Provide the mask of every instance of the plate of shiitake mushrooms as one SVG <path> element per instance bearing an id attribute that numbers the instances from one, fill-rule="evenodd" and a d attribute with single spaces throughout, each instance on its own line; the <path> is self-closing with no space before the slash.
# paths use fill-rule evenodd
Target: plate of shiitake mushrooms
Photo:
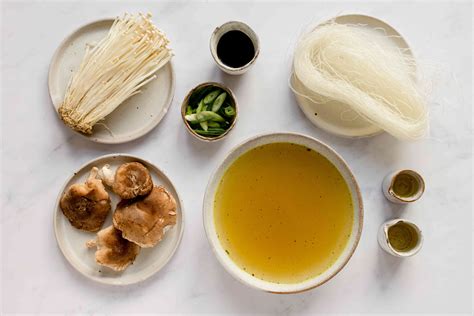
<path id="1" fill-rule="evenodd" d="M 123 154 L 112 154 L 99 157 L 85 164 L 67 180 L 60 192 L 56 203 L 54 215 L 54 230 L 59 247 L 65 257 L 74 268 L 87 277 L 95 281 L 107 284 L 124 285 L 136 283 L 146 279 L 160 270 L 171 258 L 179 245 L 183 232 L 183 219 L 182 204 L 175 188 L 167 176 L 158 168 L 149 162 L 134 156 Z"/>

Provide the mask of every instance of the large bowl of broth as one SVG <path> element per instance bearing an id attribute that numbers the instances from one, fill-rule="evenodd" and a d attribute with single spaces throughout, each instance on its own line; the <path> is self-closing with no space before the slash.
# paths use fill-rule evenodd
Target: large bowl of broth
<path id="1" fill-rule="evenodd" d="M 359 187 L 353 174 L 347 164 L 333 149 L 316 139 L 299 134 L 287 133 L 277 133 L 258 136 L 242 143 L 231 151 L 210 178 L 203 203 L 203 221 L 208 240 L 218 260 L 234 278 L 254 288 L 276 293 L 296 293 L 316 287 L 330 280 L 345 266 L 354 252 L 359 241 L 363 224 L 363 205 Z"/>

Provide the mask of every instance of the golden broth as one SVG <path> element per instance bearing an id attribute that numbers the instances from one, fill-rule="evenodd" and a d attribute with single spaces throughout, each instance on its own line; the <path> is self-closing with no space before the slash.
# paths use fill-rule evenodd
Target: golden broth
<path id="1" fill-rule="evenodd" d="M 214 215 L 217 234 L 222 245 L 234 262 L 250 274 L 270 282 L 287 283 L 297 283 L 321 274 L 335 262 L 345 248 L 352 230 L 353 220 L 353 209 L 351 196 L 348 186 L 335 166 L 320 154 L 303 146 L 289 143 L 272 143 L 253 149 L 239 157 L 226 171 L 217 189 L 214 202 Z"/>

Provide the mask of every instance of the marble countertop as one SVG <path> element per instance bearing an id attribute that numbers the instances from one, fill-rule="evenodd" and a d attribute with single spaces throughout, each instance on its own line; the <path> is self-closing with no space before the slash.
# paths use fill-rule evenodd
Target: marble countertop
<path id="1" fill-rule="evenodd" d="M 285 314 L 348 313 L 469 312 L 472 307 L 472 46 L 472 4 L 467 1 L 426 3 L 284 2 L 202 2 L 192 3 L 116 1 L 46 2 L 28 1 L 2 2 L 1 103 L 1 262 L 1 311 L 5 313 L 37 312 L 88 313 L 278 313 Z M 257 133 L 288 131 L 311 135 L 330 145 L 342 155 L 355 173 L 362 190 L 365 207 L 365 222 L 360 244 L 347 266 L 331 281 L 317 289 L 296 295 L 273 295 L 250 289 L 234 280 L 219 264 L 213 255 L 205 237 L 201 216 L 202 198 L 209 175 L 232 147 Z M 375 16 L 387 21 L 404 35 L 432 82 L 431 129 L 429 138 L 414 143 L 400 142 L 386 134 L 364 139 L 347 139 L 330 135 L 311 125 L 297 106 L 288 86 L 288 76 L 295 39 L 307 25 L 343 13 L 362 13 Z M 109 287 L 93 283 L 75 271 L 63 257 L 57 246 L 53 231 L 52 218 L 55 200 L 64 181 L 73 170 L 92 158 L 114 152 L 130 153 L 152 161 L 169 175 L 183 199 L 187 221 L 182 242 L 175 256 L 163 270 L 145 282 L 127 287 Z M 156 129 L 134 142 L 115 146 L 92 143 L 72 132 L 61 123 L 52 108 L 47 89 L 47 71 L 52 54 L 63 38 L 83 23 L 100 18 L 119 15 L 124 12 L 151 11 L 158 25 L 167 32 L 175 52 L 176 88 L 174 100 L 169 112 Z M 223 142 L 208 144 L 194 139 L 185 131 L 180 116 L 180 104 L 188 90 L 202 81 L 220 81 L 230 86 L 238 96 L 241 114 L 235 129 Z M 242 20 L 251 25 L 261 38 L 261 53 L 254 68 L 241 77 L 230 77 L 218 71 L 209 52 L 208 41 L 213 28 L 229 20 Z M 386 219 L 404 217 L 415 221 L 424 230 L 425 242 L 420 254 L 403 261 L 390 256 L 379 248 L 376 238 L 379 225 Z M 381 180 L 390 170 L 405 167 L 418 169 L 426 179 L 427 191 L 419 202 L 406 207 L 389 204 L 380 191 Z"/>

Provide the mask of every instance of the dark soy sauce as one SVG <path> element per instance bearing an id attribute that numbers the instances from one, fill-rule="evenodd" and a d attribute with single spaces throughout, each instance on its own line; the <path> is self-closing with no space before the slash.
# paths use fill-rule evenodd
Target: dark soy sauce
<path id="1" fill-rule="evenodd" d="M 253 58 L 255 54 L 255 49 L 251 39 L 246 34 L 241 31 L 237 30 L 232 30 L 222 35 L 218 42 L 217 47 L 217 55 L 220 60 L 226 65 L 233 68 L 238 68 L 243 66 L 250 62 Z"/>

